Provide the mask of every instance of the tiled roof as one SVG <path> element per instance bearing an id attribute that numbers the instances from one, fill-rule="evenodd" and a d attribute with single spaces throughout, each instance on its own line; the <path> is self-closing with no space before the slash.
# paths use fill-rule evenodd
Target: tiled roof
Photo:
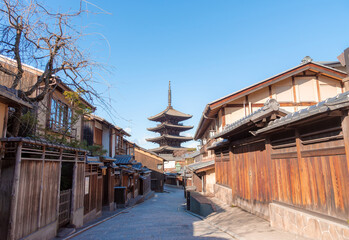
<path id="1" fill-rule="evenodd" d="M 191 164 L 187 166 L 187 167 L 193 171 L 194 171 L 204 168 L 211 166 L 212 166 L 216 163 L 215 162 L 214 160 L 210 160 L 212 161 L 200 162 Z"/>
<path id="2" fill-rule="evenodd" d="M 282 126 L 316 115 L 327 112 L 347 107 L 349 107 L 349 91 L 338 95 L 332 98 L 329 98 L 324 101 L 320 102 L 317 104 L 301 110 L 290 114 L 270 122 L 267 126 L 263 128 L 256 131 L 255 134 L 260 134 Z"/>
<path id="3" fill-rule="evenodd" d="M 162 157 L 163 157 L 161 153 L 162 152 L 166 150 L 170 151 L 181 150 L 185 149 L 187 148 L 179 147 L 166 146 L 162 146 L 157 148 L 151 149 L 149 150 L 150 152 L 159 153 L 159 156 Z"/>
<path id="4" fill-rule="evenodd" d="M 167 107 L 165 110 L 154 116 L 147 118 L 152 121 L 157 121 L 166 116 L 171 117 L 180 118 L 181 120 L 185 120 L 191 118 L 192 116 L 193 115 L 183 113 L 174 109 L 171 107 Z"/>
<path id="5" fill-rule="evenodd" d="M 133 160 L 131 155 L 116 155 L 115 158 L 116 159 L 115 162 L 117 164 L 132 164 L 132 162 Z"/>
<path id="6" fill-rule="evenodd" d="M 279 112 L 283 115 L 285 115 L 289 114 L 289 112 L 281 108 L 280 109 L 280 104 L 274 99 L 268 99 L 262 108 L 260 108 L 249 115 L 238 120 L 231 124 L 226 125 L 222 132 L 221 132 L 217 134 L 212 138 L 218 138 L 223 136 L 250 122 L 256 122 L 270 115 L 275 112 Z"/>
<path id="7" fill-rule="evenodd" d="M 17 90 L 8 88 L 2 85 L 0 85 L 0 99 L 9 104 L 16 105 L 21 105 L 31 108 L 33 107 L 29 102 L 25 101 L 19 97 L 18 96 L 18 92 Z"/>
<path id="8" fill-rule="evenodd" d="M 147 130 L 156 132 L 164 128 L 168 128 L 168 129 L 172 128 L 176 129 L 180 131 L 185 131 L 193 128 L 193 126 L 188 126 L 178 125 L 166 123 L 162 123 L 156 126 L 157 127 L 147 128 Z"/>
<path id="9" fill-rule="evenodd" d="M 192 140 L 192 137 L 178 136 L 170 135 L 166 134 L 164 135 L 152 138 L 145 139 L 148 141 L 155 142 L 159 141 L 163 139 L 167 139 L 181 141 L 188 141 Z"/>

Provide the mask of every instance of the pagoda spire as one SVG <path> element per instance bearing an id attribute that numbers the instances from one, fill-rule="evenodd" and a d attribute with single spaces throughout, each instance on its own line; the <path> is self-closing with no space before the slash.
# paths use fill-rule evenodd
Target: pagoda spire
<path id="1" fill-rule="evenodd" d="M 192 118 L 192 115 L 186 114 L 176 110 L 172 106 L 171 97 L 171 81 L 169 81 L 168 90 L 168 105 L 165 110 L 147 119 L 161 123 L 156 126 L 148 129 L 150 131 L 155 132 L 160 134 L 160 136 L 146 139 L 149 143 L 150 142 L 156 143 L 160 145 L 158 148 L 150 150 L 160 154 L 173 154 L 174 151 L 182 149 L 187 149 L 181 147 L 181 143 L 191 141 L 193 137 L 181 136 L 180 133 L 186 131 L 193 128 L 192 126 L 185 126 L 179 122 Z"/>
<path id="2" fill-rule="evenodd" d="M 168 107 L 171 108 L 172 108 L 171 103 L 171 81 L 169 81 L 169 85 L 168 96 Z"/>

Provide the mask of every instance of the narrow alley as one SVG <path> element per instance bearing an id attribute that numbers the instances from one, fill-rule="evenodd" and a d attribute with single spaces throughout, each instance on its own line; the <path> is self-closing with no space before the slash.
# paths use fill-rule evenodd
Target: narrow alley
<path id="1" fill-rule="evenodd" d="M 151 199 L 143 203 L 136 206 L 128 211 L 82 233 L 72 239 L 80 239 L 82 240 L 89 239 L 170 239 L 220 239 L 234 239 L 230 235 L 216 228 L 185 211 L 185 200 L 183 196 L 183 190 L 174 188 L 167 188 L 166 192 L 157 194 Z"/>

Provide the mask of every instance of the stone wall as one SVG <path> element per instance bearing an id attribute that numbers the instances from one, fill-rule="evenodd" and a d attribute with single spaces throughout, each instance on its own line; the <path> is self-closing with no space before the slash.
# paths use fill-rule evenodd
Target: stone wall
<path id="1" fill-rule="evenodd" d="M 229 205 L 231 205 L 233 204 L 232 193 L 232 189 L 226 186 L 225 186 L 218 184 L 214 184 L 214 191 L 215 197 L 222 201 L 223 202 Z"/>
<path id="2" fill-rule="evenodd" d="M 275 203 L 271 203 L 269 206 L 270 210 L 270 222 L 271 226 L 277 228 L 303 236 L 312 239 L 335 240 L 345 240 L 349 239 L 349 226 L 347 223 L 318 214 L 300 210 L 287 206 Z"/>

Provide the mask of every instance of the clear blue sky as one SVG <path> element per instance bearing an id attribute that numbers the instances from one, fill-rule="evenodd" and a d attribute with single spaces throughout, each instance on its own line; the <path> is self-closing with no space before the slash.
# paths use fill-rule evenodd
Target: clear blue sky
<path id="1" fill-rule="evenodd" d="M 143 139 L 157 135 L 145 129 L 156 124 L 146 119 L 165 109 L 167 105 L 167 94 L 168 80 L 172 82 L 172 101 L 175 108 L 185 113 L 192 114 L 193 118 L 183 123 L 196 126 L 189 133 L 193 135 L 206 104 L 216 99 L 298 65 L 304 56 L 309 55 L 316 61 L 333 61 L 349 44 L 349 0 L 325 1 L 320 0 L 294 1 L 175 0 L 140 1 L 128 0 L 99 1 L 89 0 L 94 4 L 111 13 L 111 15 L 90 15 L 81 22 L 89 26 L 88 31 L 101 33 L 100 41 L 85 43 L 86 47 L 90 47 L 94 56 L 101 62 L 108 64 L 112 69 L 112 73 L 107 76 L 111 89 L 104 94 L 111 97 L 113 106 L 118 113 L 113 119 L 100 107 L 96 113 L 119 126 L 131 131 L 131 140 L 146 148 L 152 148 L 158 145 L 147 143 Z M 62 4 L 73 7 L 72 1 L 63 0 L 51 5 Z M 196 142 L 190 142 L 185 146 L 197 146 Z"/>

